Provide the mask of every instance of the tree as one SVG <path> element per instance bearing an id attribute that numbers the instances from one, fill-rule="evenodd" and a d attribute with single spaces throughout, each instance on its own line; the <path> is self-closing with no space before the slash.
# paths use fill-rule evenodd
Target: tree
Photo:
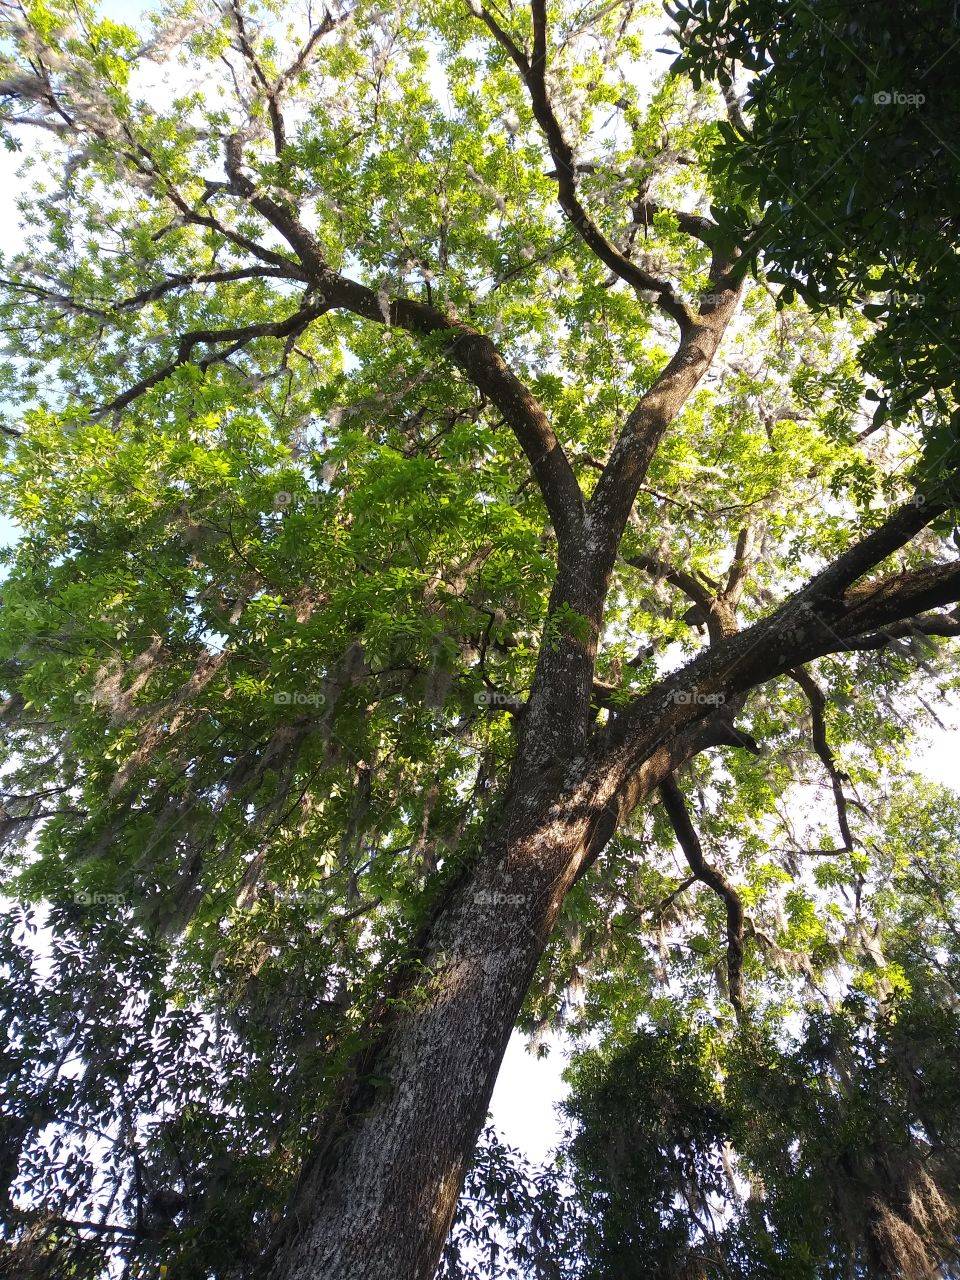
<path id="1" fill-rule="evenodd" d="M 588 934 L 611 1012 L 635 977 L 660 982 L 644 940 L 689 890 L 699 909 L 685 920 L 683 990 L 727 1020 L 754 1021 L 783 955 L 804 955 L 806 981 L 869 945 L 855 930 L 842 947 L 801 863 L 816 851 L 842 886 L 862 876 L 873 803 L 892 782 L 931 691 L 947 687 L 960 586 L 948 492 L 916 489 L 919 425 L 862 436 L 864 382 L 855 359 L 869 319 L 812 313 L 743 278 L 737 244 L 703 209 L 712 195 L 705 163 L 719 135 L 717 95 L 645 69 L 643 12 L 633 6 L 337 5 L 318 14 L 232 3 L 173 7 L 148 39 L 72 4 L 8 5 L 4 89 L 11 146 L 35 129 L 52 141 L 23 205 L 28 245 L 4 261 L 8 467 L 3 500 L 24 530 L 4 580 L 7 890 L 36 905 L 5 952 L 20 1009 L 9 1067 L 14 1162 L 24 1182 L 6 1217 L 12 1237 L 52 1213 L 53 1231 L 111 1242 L 131 1274 L 395 1277 L 430 1280 L 442 1251 L 509 1034 L 517 1021 L 555 1018 L 578 967 L 577 931 Z M 781 799 L 804 780 L 824 785 L 832 808 L 804 825 Z M 56 957 L 47 980 L 22 929 L 40 920 Z M 47 1124 L 70 1128 L 62 1160 L 45 1152 Z M 175 81 L 164 88 L 154 68 L 174 53 Z"/>

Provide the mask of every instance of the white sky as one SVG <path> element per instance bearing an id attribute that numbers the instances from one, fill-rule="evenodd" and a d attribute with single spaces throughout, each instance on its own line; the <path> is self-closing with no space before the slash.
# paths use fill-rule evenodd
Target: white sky
<path id="1" fill-rule="evenodd" d="M 551 1042 L 551 1052 L 546 1059 L 539 1059 L 527 1051 L 523 1038 L 515 1034 L 508 1047 L 492 1102 L 493 1119 L 504 1139 L 534 1160 L 542 1159 L 558 1141 L 561 1129 L 554 1107 L 567 1092 L 560 1075 L 566 1057 L 557 1042 Z M 15 251 L 20 242 L 15 205 L 16 175 L 22 157 L 0 149 L 0 245 L 5 253 Z M 960 778 L 955 732 L 937 732 L 932 736 L 929 747 L 917 756 L 917 765 L 930 779 L 956 787 Z M 135 25 L 146 6 L 143 0 L 100 0 L 100 12 L 111 19 Z M 0 545 L 12 543 L 16 531 L 8 520 L 0 514 Z M 950 719 L 955 723 L 958 717 L 954 706 Z"/>

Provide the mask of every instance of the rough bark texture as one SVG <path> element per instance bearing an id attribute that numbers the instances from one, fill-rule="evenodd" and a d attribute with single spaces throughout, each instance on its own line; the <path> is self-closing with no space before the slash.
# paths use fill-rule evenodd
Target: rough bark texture
<path id="1" fill-rule="evenodd" d="M 429 977 L 405 996 L 408 1007 L 394 1017 L 370 1076 L 387 1082 L 373 1098 L 362 1081 L 324 1145 L 323 1154 L 303 1178 L 273 1273 L 276 1279 L 395 1277 L 428 1280 L 433 1276 L 513 1025 L 566 892 L 612 834 L 621 815 L 626 772 L 616 752 L 585 755 L 596 652 L 608 584 L 629 512 L 657 445 L 674 417 L 707 370 L 738 300 L 738 288 L 724 284 L 708 314 L 682 325 L 679 351 L 631 415 L 589 506 L 562 498 L 566 472 L 559 466 L 542 487 L 549 493 L 561 554 L 549 614 L 566 607 L 581 618 L 586 632 L 549 630 L 542 647 L 518 751 L 506 815 L 471 875 L 436 921 L 422 958 Z M 647 761 L 631 762 L 631 773 L 645 778 L 631 790 L 631 807 L 680 761 L 661 748 L 654 730 Z M 545 418 L 537 434 L 549 455 L 557 446 Z M 689 749 L 678 724 L 679 757 Z M 529 404 L 523 421 L 540 420 Z"/>
<path id="2" fill-rule="evenodd" d="M 540 792 L 530 791 L 516 813 L 513 836 L 503 829 L 483 854 L 475 874 L 462 884 L 435 924 L 424 955 L 424 977 L 406 991 L 372 1075 L 390 1082 L 368 1094 L 367 1109 L 340 1125 L 319 1167 L 312 1169 L 301 1186 L 292 1225 L 294 1233 L 274 1272 L 288 1280 L 349 1276 L 354 1280 L 433 1275 L 514 1021 L 569 882 L 589 832 L 588 813 L 572 814 Z"/>
<path id="3" fill-rule="evenodd" d="M 409 985 L 392 1019 L 383 1044 L 323 1144 L 323 1151 L 301 1180 L 271 1274 L 279 1280 L 416 1278 L 433 1276 L 515 1019 L 564 898 L 577 876 L 608 841 L 622 808 L 614 773 L 603 783 L 594 764 L 582 756 L 567 772 L 557 770 L 523 788 L 479 858 L 474 871 L 458 888 L 435 922 L 423 953 L 424 978 Z M 641 773 L 643 790 L 648 793 L 715 730 L 707 729 L 680 739 L 673 751 L 660 750 Z"/>

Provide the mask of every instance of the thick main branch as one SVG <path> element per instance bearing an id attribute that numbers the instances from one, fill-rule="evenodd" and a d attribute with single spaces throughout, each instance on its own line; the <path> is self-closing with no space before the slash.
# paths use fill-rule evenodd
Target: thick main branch
<path id="1" fill-rule="evenodd" d="M 487 8 L 471 6 L 515 64 L 527 89 L 534 116 L 544 135 L 555 167 L 554 174 L 558 184 L 558 203 L 579 236 L 600 261 L 618 277 L 637 290 L 655 294 L 659 307 L 676 322 L 684 332 L 694 319 L 690 308 L 676 292 L 672 282 L 660 279 L 623 254 L 602 232 L 588 213 L 578 195 L 576 167 L 573 151 L 566 139 L 552 104 L 547 84 L 548 50 L 546 4 L 541 0 L 532 0 L 533 50 L 529 59 Z"/>
<path id="2" fill-rule="evenodd" d="M 316 237 L 304 225 L 290 207 L 258 191 L 255 183 L 243 170 L 241 137 L 234 134 L 227 143 L 227 168 L 232 187 L 278 231 L 297 254 L 306 272 L 322 293 L 327 309 L 343 309 L 372 322 L 397 327 L 419 336 L 443 335 L 449 339 L 442 352 L 499 410 L 516 437 L 533 470 L 561 545 L 573 541 L 580 533 L 584 503 L 578 481 L 540 402 L 508 366 L 490 338 L 427 303 L 405 298 L 384 299 L 368 287 L 350 279 L 331 268 Z"/>
<path id="3" fill-rule="evenodd" d="M 927 612 L 960 601 L 960 560 L 887 575 L 864 583 L 856 580 L 904 544 L 939 512 L 907 504 L 777 608 L 772 614 L 743 631 L 727 636 L 628 706 L 610 727 L 609 740 L 620 757 L 618 766 L 626 783 L 637 762 L 646 758 L 657 745 L 724 705 L 771 679 L 826 654 L 880 646 L 885 627 L 925 628 L 927 634 L 956 634 L 956 620 Z"/>

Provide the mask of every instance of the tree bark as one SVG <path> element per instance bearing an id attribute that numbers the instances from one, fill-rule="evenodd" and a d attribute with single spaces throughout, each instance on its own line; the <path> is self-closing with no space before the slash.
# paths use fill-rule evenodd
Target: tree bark
<path id="1" fill-rule="evenodd" d="M 399 994 L 377 1046 L 335 1116 L 300 1182 L 271 1253 L 273 1280 L 433 1280 L 515 1020 L 567 891 L 604 848 L 622 818 L 695 752 L 726 742 L 727 726 L 716 718 L 676 732 L 627 777 L 604 752 L 578 757 L 568 766 L 516 782 L 503 817 L 468 874 L 457 884 L 430 927 L 415 974 Z"/>
<path id="2" fill-rule="evenodd" d="M 603 795 L 587 795 L 585 779 L 561 800 L 561 778 L 523 787 L 467 877 L 461 881 L 431 927 L 422 955 L 423 964 L 395 1003 L 379 1049 L 365 1068 L 317 1156 L 302 1178 L 273 1264 L 272 1280 L 432 1280 L 513 1026 L 564 896 L 598 838 L 605 840 Z"/>

